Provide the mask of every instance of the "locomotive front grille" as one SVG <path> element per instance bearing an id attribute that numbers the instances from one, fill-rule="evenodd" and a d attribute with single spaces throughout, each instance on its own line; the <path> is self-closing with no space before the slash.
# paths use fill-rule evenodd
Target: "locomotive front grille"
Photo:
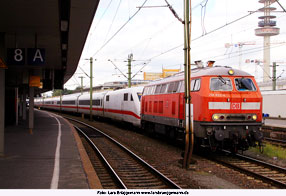
<path id="1" fill-rule="evenodd" d="M 226 118 L 226 120 L 231 121 L 245 121 L 246 120 L 246 116 L 244 115 L 234 115 L 236 116 L 232 115 L 227 115 Z"/>
<path id="2" fill-rule="evenodd" d="M 213 114 L 212 117 L 213 121 L 228 122 L 233 122 L 231 121 L 235 122 L 250 121 L 256 121 L 257 117 L 257 115 L 255 114 Z"/>

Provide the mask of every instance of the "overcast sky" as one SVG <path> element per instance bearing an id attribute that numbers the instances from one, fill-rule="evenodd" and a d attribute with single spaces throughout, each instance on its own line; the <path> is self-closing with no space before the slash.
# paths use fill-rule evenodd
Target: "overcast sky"
<path id="1" fill-rule="evenodd" d="M 80 85 L 80 76 L 84 76 L 84 86 L 89 87 L 89 80 L 82 70 L 89 75 L 89 61 L 84 59 L 92 57 L 95 59 L 93 73 L 94 78 L 93 84 L 97 85 L 106 82 L 122 80 L 126 80 L 108 59 L 112 60 L 117 67 L 125 74 L 127 73 L 127 59 L 129 54 L 133 54 L 132 70 L 133 76 L 145 65 L 143 72 L 161 72 L 162 68 L 171 69 L 176 69 L 183 68 L 183 25 L 172 13 L 167 7 L 143 8 L 139 10 L 145 1 L 144 6 L 166 6 L 165 0 L 101 0 L 98 7 L 94 20 L 89 32 L 77 71 L 73 77 L 65 84 L 65 88 L 73 89 Z M 245 63 L 245 59 L 256 60 L 263 60 L 263 37 L 259 37 L 255 36 L 254 31 L 257 27 L 259 21 L 258 16 L 264 15 L 260 11 L 249 15 L 250 11 L 255 11 L 264 6 L 256 0 L 192 0 L 192 28 L 191 59 L 193 63 L 196 59 L 205 62 L 209 60 L 216 60 L 215 65 L 223 65 L 231 66 L 235 68 L 239 68 L 239 48 L 235 46 L 240 42 L 244 44 L 240 51 L 241 57 L 241 68 L 256 76 L 258 81 L 262 80 L 263 69 L 253 63 Z M 280 29 L 280 35 L 271 37 L 271 63 L 274 61 L 280 62 L 277 73 L 278 77 L 286 67 L 286 13 L 275 12 L 277 25 Z M 184 0 L 168 0 L 169 4 L 174 8 L 180 18 L 183 18 L 183 6 Z M 143 79 L 143 73 L 140 72 L 133 78 L 138 79 Z M 276 7 L 279 12 L 283 10 L 276 2 L 271 7 Z M 286 8 L 286 2 L 280 0 L 283 7 Z M 226 43 L 233 44 L 228 48 L 224 47 Z M 232 22 L 247 15 L 248 16 L 233 23 Z M 286 72 L 281 75 L 286 79 Z"/>

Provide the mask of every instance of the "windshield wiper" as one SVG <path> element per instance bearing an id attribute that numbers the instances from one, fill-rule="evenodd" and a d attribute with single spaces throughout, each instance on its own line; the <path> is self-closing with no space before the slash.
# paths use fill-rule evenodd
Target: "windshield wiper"
<path id="1" fill-rule="evenodd" d="M 219 75 L 218 77 L 220 81 L 224 84 L 226 84 L 226 80 L 221 76 Z"/>

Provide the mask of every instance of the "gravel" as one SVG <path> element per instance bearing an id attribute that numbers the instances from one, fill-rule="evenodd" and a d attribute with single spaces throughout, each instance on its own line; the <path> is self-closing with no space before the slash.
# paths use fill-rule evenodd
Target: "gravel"
<path id="1" fill-rule="evenodd" d="M 160 137 L 162 136 L 151 135 L 147 135 L 138 129 L 131 126 L 121 125 L 117 122 L 109 120 L 98 119 L 98 120 L 91 122 L 85 119 L 85 122 L 109 134 L 142 158 L 154 167 L 170 178 L 181 187 L 185 189 L 265 189 L 274 188 L 266 184 L 261 181 L 211 161 L 194 154 L 193 154 L 192 158 L 195 163 L 191 164 L 188 170 L 182 168 L 182 163 L 183 159 L 181 156 L 183 148 L 176 145 L 172 141 L 171 143 Z M 246 155 L 251 156 L 271 163 L 280 165 L 282 167 L 286 167 L 286 161 L 273 158 L 269 158 L 259 153 L 257 154 L 251 151 L 247 151 L 243 153 Z M 72 117 L 82 120 L 80 117 Z"/>
<path id="2" fill-rule="evenodd" d="M 120 126 L 112 121 L 104 120 L 98 120 L 91 123 L 87 120 L 84 121 L 102 130 L 110 135 L 126 146 L 153 166 L 172 179 L 176 183 L 183 188 L 188 189 L 257 189 L 272 188 L 258 180 L 254 180 L 253 178 L 206 159 L 196 155 L 193 155 L 194 164 L 191 164 L 188 170 L 182 169 L 182 162 L 183 160 L 181 156 L 182 148 L 170 143 L 158 136 L 152 135 L 152 136 L 144 134 L 139 129 L 126 126 Z"/>

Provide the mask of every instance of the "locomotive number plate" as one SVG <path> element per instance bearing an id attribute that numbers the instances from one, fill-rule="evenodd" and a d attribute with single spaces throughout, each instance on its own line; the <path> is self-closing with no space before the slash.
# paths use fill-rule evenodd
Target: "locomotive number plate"
<path id="1" fill-rule="evenodd" d="M 241 108 L 241 103 L 231 103 L 231 109 L 236 110 L 242 109 Z"/>

